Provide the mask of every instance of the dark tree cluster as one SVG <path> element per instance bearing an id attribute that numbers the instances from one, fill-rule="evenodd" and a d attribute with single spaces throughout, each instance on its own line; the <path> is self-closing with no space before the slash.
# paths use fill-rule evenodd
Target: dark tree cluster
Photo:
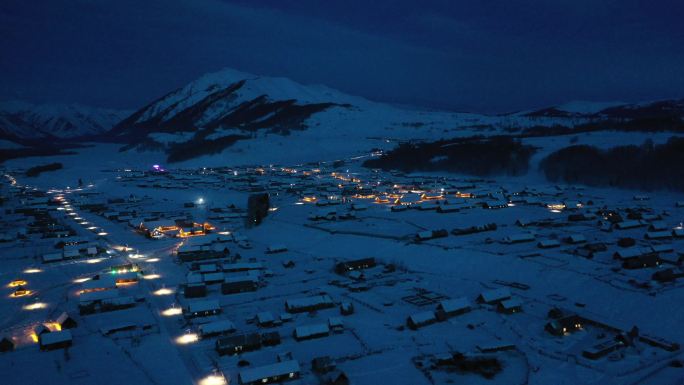
<path id="1" fill-rule="evenodd" d="M 259 225 L 262 221 L 268 214 L 268 212 L 270 205 L 270 199 L 268 193 L 260 193 L 256 194 L 251 194 L 248 198 L 247 226 L 249 227 Z"/>
<path id="2" fill-rule="evenodd" d="M 26 171 L 26 176 L 31 177 L 36 177 L 40 175 L 41 173 L 51 171 L 55 171 L 63 168 L 63 165 L 60 163 L 51 163 L 49 164 L 37 166 L 30 168 Z"/>
<path id="3" fill-rule="evenodd" d="M 641 146 L 620 146 L 605 150 L 586 145 L 577 145 L 564 148 L 551 154 L 541 162 L 540 167 L 548 179 L 552 181 L 561 181 L 569 183 L 580 183 L 595 186 L 611 186 L 647 190 L 666 189 L 684 191 L 684 170 L 680 166 L 684 161 L 684 138 L 671 137 L 665 144 L 656 145 L 650 140 L 645 141 Z"/>
<path id="4" fill-rule="evenodd" d="M 502 136 L 486 139 L 478 137 L 465 138 L 447 141 L 443 140 L 435 142 L 411 144 L 402 144 L 381 157 L 369 160 L 364 163 L 365 167 L 388 170 L 393 169 L 405 172 L 422 171 L 447 171 L 480 176 L 503 175 L 521 175 L 527 172 L 530 158 L 536 149 L 508 136 Z"/>

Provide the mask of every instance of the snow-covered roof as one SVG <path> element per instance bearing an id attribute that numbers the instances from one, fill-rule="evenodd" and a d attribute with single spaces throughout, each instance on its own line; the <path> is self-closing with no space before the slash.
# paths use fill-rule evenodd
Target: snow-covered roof
<path id="1" fill-rule="evenodd" d="M 277 363 L 243 370 L 239 374 L 239 379 L 241 383 L 253 383 L 271 377 L 277 377 L 291 374 L 295 375 L 299 373 L 300 369 L 298 362 L 295 360 L 291 360 Z"/>

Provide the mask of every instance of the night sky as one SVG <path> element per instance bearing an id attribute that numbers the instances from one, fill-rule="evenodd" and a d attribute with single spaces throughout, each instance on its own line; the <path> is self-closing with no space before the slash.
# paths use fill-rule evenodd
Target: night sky
<path id="1" fill-rule="evenodd" d="M 374 100 L 433 108 L 445 108 L 462 111 L 501 112 L 550 105 L 573 100 L 628 101 L 684 97 L 684 1 L 582 0 L 433 1 L 427 2 L 393 0 L 301 1 L 251 1 L 187 0 L 47 1 L 3 0 L 0 4 L 0 99 L 20 99 L 35 102 L 73 102 L 101 107 L 134 109 L 208 72 L 230 67 L 257 74 L 288 77 L 303 83 L 320 83 Z"/>

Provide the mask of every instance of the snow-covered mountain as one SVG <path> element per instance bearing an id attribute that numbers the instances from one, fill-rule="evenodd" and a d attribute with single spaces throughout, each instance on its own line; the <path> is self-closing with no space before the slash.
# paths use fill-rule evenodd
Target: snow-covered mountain
<path id="1" fill-rule="evenodd" d="M 60 138 L 76 138 L 101 134 L 108 131 L 117 123 L 130 114 L 130 111 L 124 111 L 96 108 L 73 104 L 50 104 L 36 105 L 19 101 L 0 102 L 0 137 L 7 139 L 21 139 Z"/>
<path id="2" fill-rule="evenodd" d="M 620 120 L 624 116 L 634 119 L 644 116 L 683 115 L 682 101 L 667 101 L 637 104 L 577 102 L 541 109 L 496 116 L 412 109 L 374 102 L 319 85 L 303 85 L 288 79 L 254 75 L 229 69 L 204 76 L 153 101 L 117 124 L 108 135 L 116 141 L 126 143 L 124 150 L 162 151 L 166 153 L 168 161 L 175 162 L 198 158 L 215 161 L 243 159 L 280 162 L 286 154 L 306 159 L 305 153 L 311 153 L 311 158 L 364 151 L 374 148 L 393 148 L 398 142 L 429 140 L 477 135 L 518 134 L 529 135 L 531 127 L 537 135 L 544 135 L 545 128 L 572 128 L 609 119 Z"/>
<path id="3" fill-rule="evenodd" d="M 110 133 L 116 139 L 130 144 L 127 148 L 167 151 L 170 161 L 186 160 L 204 155 L 217 155 L 229 148 L 234 152 L 271 152 L 274 146 L 296 146 L 305 151 L 316 151 L 320 154 L 331 154 L 339 150 L 369 149 L 387 141 L 431 139 L 444 135 L 453 136 L 460 126 L 478 125 L 492 118 L 481 115 L 412 110 L 369 101 L 360 97 L 351 96 L 321 85 L 303 85 L 288 79 L 259 76 L 228 69 L 204 76 L 150 103 L 119 123 Z"/>
<path id="4" fill-rule="evenodd" d="M 537 117 L 577 118 L 598 119 L 634 119 L 647 118 L 651 119 L 656 118 L 680 118 L 684 117 L 684 99 L 677 99 L 673 100 L 664 100 L 635 103 L 613 102 L 598 102 L 576 101 L 566 103 L 559 105 L 531 111 L 525 111 L 515 114 L 519 116 Z"/>

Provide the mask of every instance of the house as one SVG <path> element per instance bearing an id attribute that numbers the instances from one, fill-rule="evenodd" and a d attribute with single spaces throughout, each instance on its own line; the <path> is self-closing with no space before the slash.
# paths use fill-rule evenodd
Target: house
<path id="1" fill-rule="evenodd" d="M 324 337 L 329 336 L 330 330 L 328 323 L 322 323 L 320 324 L 316 324 L 296 327 L 293 333 L 294 338 L 298 341 L 302 341 L 304 340 Z"/>
<path id="2" fill-rule="evenodd" d="M 559 247 L 561 243 L 557 240 L 551 239 L 546 239 L 544 240 L 540 240 L 537 244 L 538 248 L 546 249 L 550 248 Z"/>
<path id="3" fill-rule="evenodd" d="M 267 312 L 263 312 L 257 313 L 256 318 L 257 324 L 261 327 L 270 327 L 274 325 L 275 319 L 275 318 L 271 312 L 265 311 Z"/>
<path id="4" fill-rule="evenodd" d="M 214 300 L 205 300 L 203 301 L 197 301 L 189 303 L 184 312 L 186 317 L 189 318 L 209 316 L 218 314 L 222 311 L 218 301 Z"/>
<path id="5" fill-rule="evenodd" d="M 492 304 L 496 304 L 500 302 L 511 298 L 511 294 L 508 288 L 499 288 L 497 289 L 489 290 L 482 293 L 478 296 L 477 301 L 479 303 Z"/>
<path id="6" fill-rule="evenodd" d="M 330 330 L 334 333 L 340 333 L 344 331 L 344 323 L 342 319 L 338 317 L 331 317 L 328 319 L 328 323 Z"/>
<path id="7" fill-rule="evenodd" d="M 489 231 L 494 231 L 498 229 L 496 223 L 490 223 L 485 225 L 477 226 L 473 226 L 465 228 L 460 228 L 454 229 L 450 232 L 454 235 L 466 235 Z"/>
<path id="8" fill-rule="evenodd" d="M 676 351 L 680 349 L 680 345 L 678 343 L 669 341 L 662 338 L 648 335 L 642 334 L 638 337 L 640 341 L 652 346 L 660 348 L 667 351 L 672 352 Z"/>
<path id="9" fill-rule="evenodd" d="M 306 312 L 328 308 L 334 307 L 335 305 L 331 297 L 327 295 L 316 295 L 318 296 L 313 296 L 287 300 L 285 304 L 286 311 L 293 313 Z"/>
<path id="10" fill-rule="evenodd" d="M 565 241 L 570 244 L 575 244 L 586 243 L 587 241 L 586 237 L 584 235 L 580 234 L 573 234 L 565 238 Z"/>
<path id="11" fill-rule="evenodd" d="M 56 252 L 58 253 L 54 253 L 44 254 L 42 257 L 42 263 L 47 263 L 56 262 L 60 261 L 64 259 L 63 252 Z"/>
<path id="12" fill-rule="evenodd" d="M 61 331 L 56 331 L 39 335 L 39 344 L 41 350 L 51 350 L 68 347 L 72 345 L 72 333 L 68 330 Z"/>
<path id="13" fill-rule="evenodd" d="M 608 338 L 586 349 L 582 353 L 582 355 L 587 358 L 594 360 L 596 360 L 607 355 L 612 352 L 624 347 L 624 342 L 620 341 L 614 339 Z"/>
<path id="14" fill-rule="evenodd" d="M 416 238 L 415 236 L 416 241 L 421 241 L 439 238 L 447 237 L 449 232 L 445 229 L 440 229 L 438 230 L 432 230 L 424 231 L 417 233 Z"/>
<path id="15" fill-rule="evenodd" d="M 623 259 L 622 267 L 626 269 L 637 269 L 651 267 L 655 267 L 660 265 L 660 259 L 656 253 L 650 253 L 652 254 L 639 255 L 639 256 Z"/>
<path id="16" fill-rule="evenodd" d="M 517 233 L 519 234 L 514 234 L 507 236 L 503 239 L 503 243 L 512 244 L 517 243 L 530 242 L 535 240 L 535 235 L 531 233 Z"/>
<path id="17" fill-rule="evenodd" d="M 668 230 L 662 230 L 658 231 L 647 231 L 645 238 L 646 239 L 652 240 L 665 239 L 671 238 L 673 235 L 672 231 Z"/>
<path id="18" fill-rule="evenodd" d="M 407 318 L 407 325 L 410 329 L 415 330 L 432 324 L 438 321 L 434 311 L 426 311 L 418 313 L 412 315 Z"/>
<path id="19" fill-rule="evenodd" d="M 298 362 L 295 360 L 290 360 L 268 365 L 246 369 L 240 372 L 238 378 L 241 385 L 253 385 L 277 383 L 298 378 L 300 374 L 300 368 Z"/>
<path id="20" fill-rule="evenodd" d="M 246 276 L 230 277 L 226 277 L 223 282 L 221 286 L 221 291 L 223 295 L 232 294 L 256 291 L 258 288 L 258 278 L 248 275 Z"/>
<path id="21" fill-rule="evenodd" d="M 77 322 L 65 312 L 62 312 L 55 322 L 59 325 L 62 330 L 69 329 L 77 327 Z"/>
<path id="22" fill-rule="evenodd" d="M 614 253 L 613 256 L 614 259 L 625 260 L 646 255 L 653 254 L 653 249 L 649 247 L 640 247 L 636 248 L 632 248 L 624 250 L 619 250 Z"/>
<path id="23" fill-rule="evenodd" d="M 560 336 L 566 335 L 582 329 L 582 327 L 584 320 L 583 318 L 577 315 L 568 315 L 552 321 L 548 322 L 545 326 L 546 331 L 553 335 Z"/>
<path id="24" fill-rule="evenodd" d="M 279 245 L 281 244 L 277 245 L 273 245 L 268 247 L 266 251 L 267 254 L 271 254 L 285 252 L 288 250 L 286 246 L 284 245 Z"/>
<path id="25" fill-rule="evenodd" d="M 621 230 L 630 229 L 641 227 L 646 225 L 645 223 L 640 220 L 625 220 L 627 221 L 622 221 L 615 224 L 616 228 Z"/>
<path id="26" fill-rule="evenodd" d="M 501 313 L 510 314 L 522 312 L 522 301 L 517 298 L 512 298 L 506 300 L 500 301 L 497 305 L 497 311 Z"/>
<path id="27" fill-rule="evenodd" d="M 229 320 L 220 320 L 200 325 L 198 328 L 200 337 L 205 338 L 213 336 L 226 334 L 234 332 L 236 329 L 235 325 Z"/>
<path id="28" fill-rule="evenodd" d="M 444 300 L 439 303 L 437 307 L 437 316 L 439 319 L 441 315 L 446 318 L 458 315 L 463 314 L 471 310 L 470 301 L 465 297 L 461 297 L 454 299 Z"/>
<path id="29" fill-rule="evenodd" d="M 218 338 L 215 344 L 215 349 L 219 355 L 236 354 L 244 352 L 257 350 L 261 348 L 261 336 L 257 333 L 251 333 L 247 334 L 242 334 Z"/>
<path id="30" fill-rule="evenodd" d="M 660 220 L 656 220 L 656 221 L 651 222 L 649 226 L 648 227 L 648 231 L 664 231 L 669 230 L 667 225 L 664 221 Z"/>
<path id="31" fill-rule="evenodd" d="M 348 302 L 344 302 L 340 304 L 340 311 L 341 315 L 350 315 L 354 313 L 354 307 L 352 303 Z"/>
<path id="32" fill-rule="evenodd" d="M 339 274 L 343 274 L 350 271 L 360 270 L 372 268 L 376 266 L 377 264 L 374 258 L 370 257 L 368 258 L 363 258 L 355 260 L 345 261 L 337 263 L 335 267 L 335 271 Z"/>
<path id="33" fill-rule="evenodd" d="M 6 352 L 14 350 L 15 345 L 13 341 L 10 337 L 4 336 L 0 340 L 0 352 Z"/>
<path id="34" fill-rule="evenodd" d="M 184 286 L 184 294 L 185 298 L 199 298 L 207 296 L 207 289 L 205 283 L 190 283 Z"/>
<path id="35" fill-rule="evenodd" d="M 281 342 L 281 338 L 279 332 L 275 331 L 270 331 L 272 332 L 266 332 L 261 335 L 261 341 L 264 346 L 275 346 L 280 344 Z"/>

